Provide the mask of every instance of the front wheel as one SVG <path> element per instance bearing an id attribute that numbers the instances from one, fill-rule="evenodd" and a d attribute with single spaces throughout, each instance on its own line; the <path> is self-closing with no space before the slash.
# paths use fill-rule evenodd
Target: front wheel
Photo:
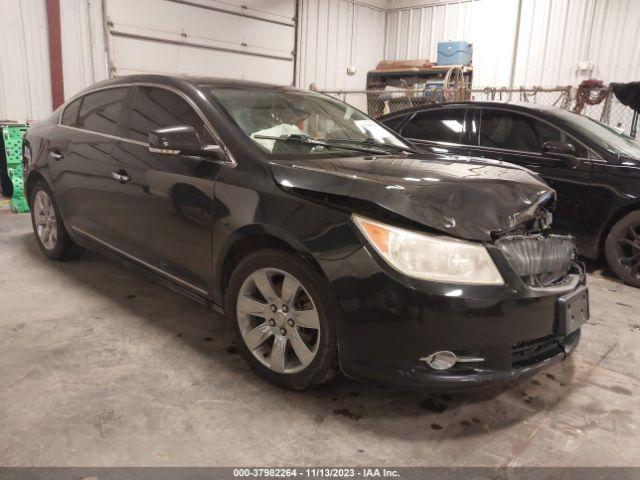
<path id="1" fill-rule="evenodd" d="M 636 211 L 627 215 L 618 221 L 613 227 L 607 237 L 605 244 L 605 252 L 608 264 L 615 274 L 631 286 L 640 287 L 640 211 Z"/>
<path id="2" fill-rule="evenodd" d="M 301 389 L 327 381 L 337 373 L 337 345 L 335 329 L 331 312 L 335 311 L 329 296 L 326 283 L 314 269 L 292 254 L 274 250 L 265 250 L 250 255 L 240 262 L 231 275 L 225 302 L 228 317 L 236 332 L 240 350 L 247 361 L 260 376 L 274 384 L 290 389 Z"/>

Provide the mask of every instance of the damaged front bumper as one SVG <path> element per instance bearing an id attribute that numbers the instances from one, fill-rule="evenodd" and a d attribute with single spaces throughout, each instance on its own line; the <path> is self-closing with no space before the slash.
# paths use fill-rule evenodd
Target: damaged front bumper
<path id="1" fill-rule="evenodd" d="M 341 367 L 346 375 L 381 384 L 433 392 L 455 391 L 508 385 L 564 359 L 575 349 L 580 337 L 580 328 L 567 330 L 560 307 L 564 299 L 586 290 L 584 268 L 574 260 L 569 267 L 569 274 L 547 286 L 532 285 L 513 268 L 501 247 L 487 247 L 506 282 L 502 286 L 475 286 L 424 281 L 409 278 L 388 267 L 372 250 L 364 247 L 338 262 L 325 261 L 320 264 L 329 277 L 338 301 L 342 321 L 338 322 Z M 445 370 L 434 369 L 424 361 L 425 357 L 440 351 L 452 352 L 459 358 L 479 361 L 462 361 Z"/>

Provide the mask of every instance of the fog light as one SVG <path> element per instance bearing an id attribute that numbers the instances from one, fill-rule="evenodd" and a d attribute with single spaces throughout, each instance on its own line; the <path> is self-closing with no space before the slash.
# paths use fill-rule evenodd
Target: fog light
<path id="1" fill-rule="evenodd" d="M 454 366 L 458 359 L 455 353 L 448 351 L 440 351 L 432 354 L 426 357 L 421 358 L 420 360 L 425 362 L 432 368 L 436 370 L 445 370 L 450 368 Z"/>
<path id="2" fill-rule="evenodd" d="M 424 361 L 428 366 L 435 370 L 446 370 L 452 367 L 457 363 L 477 363 L 486 361 L 483 357 L 467 356 L 465 355 L 459 356 L 450 351 L 439 351 L 424 357 L 420 358 L 420 361 Z"/>

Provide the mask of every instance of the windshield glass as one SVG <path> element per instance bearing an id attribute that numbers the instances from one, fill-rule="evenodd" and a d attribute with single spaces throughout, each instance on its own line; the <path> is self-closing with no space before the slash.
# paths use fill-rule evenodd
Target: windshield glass
<path id="1" fill-rule="evenodd" d="M 640 158 L 640 143 L 628 136 L 602 123 L 596 121 L 588 117 L 563 110 L 554 110 L 554 114 L 566 122 L 570 123 L 573 128 L 581 132 L 582 134 L 591 138 L 608 150 L 616 154 L 638 158 Z"/>
<path id="2" fill-rule="evenodd" d="M 218 87 L 208 90 L 211 97 L 219 102 L 245 134 L 267 154 L 278 155 L 320 155 L 325 154 L 338 155 L 360 155 L 368 149 L 372 153 L 395 153 L 401 148 L 411 148 L 387 129 L 349 105 L 327 96 L 311 92 L 229 87 Z M 278 140 L 264 137 L 281 137 L 287 140 Z M 354 147 L 353 151 L 345 147 Z M 314 144 L 322 141 L 322 145 Z"/>

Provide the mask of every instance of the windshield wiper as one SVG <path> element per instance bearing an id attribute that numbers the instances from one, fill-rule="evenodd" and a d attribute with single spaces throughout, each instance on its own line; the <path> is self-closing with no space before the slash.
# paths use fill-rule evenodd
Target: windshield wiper
<path id="1" fill-rule="evenodd" d="M 393 148 L 394 150 L 401 151 L 409 153 L 418 154 L 424 153 L 412 148 L 404 147 L 392 144 L 382 143 L 377 141 L 371 137 L 366 138 L 368 139 L 363 140 L 359 140 L 346 138 L 334 139 L 330 139 L 331 141 L 340 142 L 355 143 L 361 145 L 366 145 L 379 146 L 380 148 L 387 147 Z"/>
<path id="2" fill-rule="evenodd" d="M 317 146 L 321 146 L 327 148 L 334 148 L 359 152 L 377 154 L 387 155 L 390 153 L 383 150 L 368 148 L 353 146 L 346 146 L 323 142 L 319 141 L 307 136 L 296 134 L 291 134 L 284 136 L 252 135 L 252 138 L 259 139 L 263 139 L 286 142 L 296 143 Z"/>

